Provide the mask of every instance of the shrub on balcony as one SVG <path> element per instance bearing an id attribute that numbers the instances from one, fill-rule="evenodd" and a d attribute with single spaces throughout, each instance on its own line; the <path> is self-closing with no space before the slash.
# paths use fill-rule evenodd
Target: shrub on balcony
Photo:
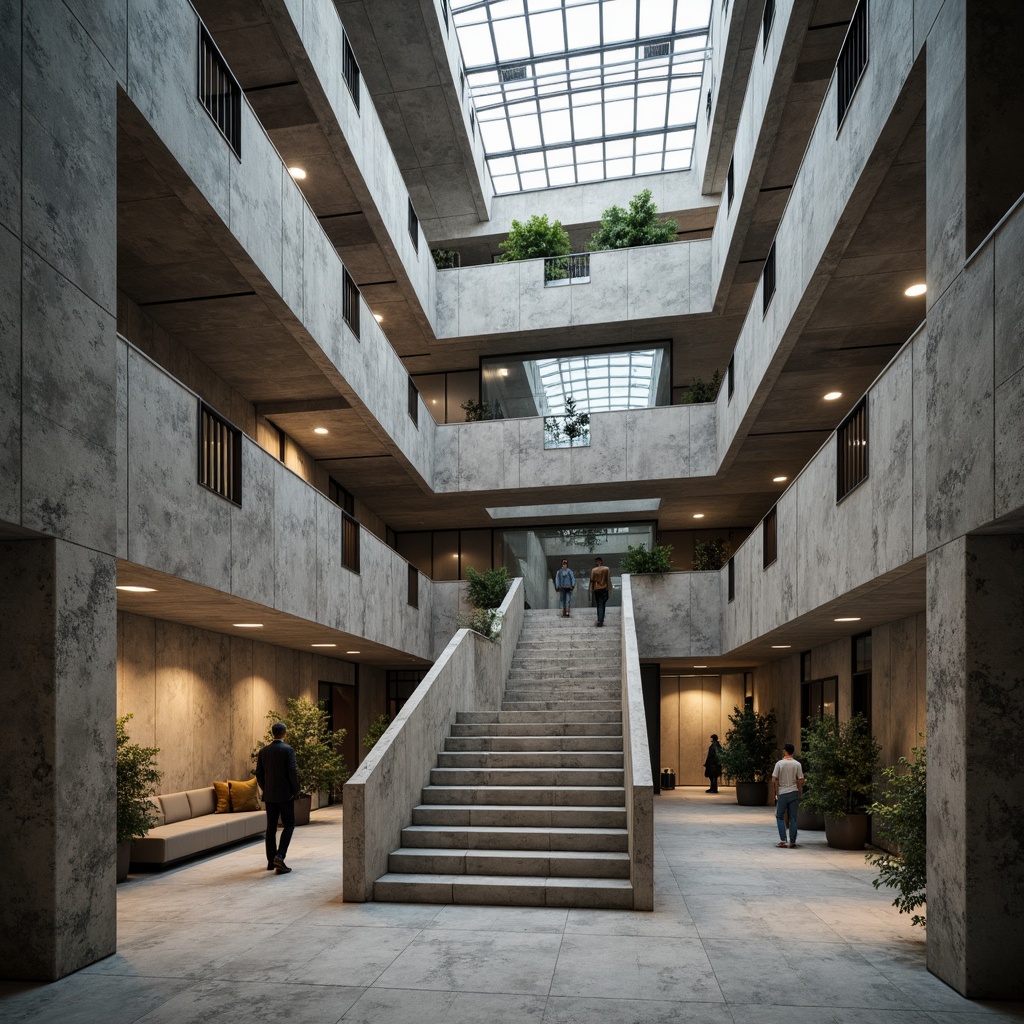
<path id="1" fill-rule="evenodd" d="M 603 212 L 599 229 L 593 234 L 589 244 L 591 250 L 596 251 L 667 243 L 674 240 L 678 229 L 677 221 L 671 220 L 658 220 L 656 207 L 650 189 L 644 189 L 630 200 L 628 211 L 615 204 Z"/>
<path id="2" fill-rule="evenodd" d="M 571 252 L 571 244 L 568 234 L 557 219 L 550 224 L 547 215 L 533 215 L 524 223 L 513 219 L 508 237 L 498 245 L 502 251 L 501 262 L 565 256 Z M 564 261 L 545 264 L 545 280 L 563 279 L 567 273 Z"/>
<path id="3" fill-rule="evenodd" d="M 473 399 L 468 399 L 459 406 L 465 412 L 465 421 L 470 422 L 489 420 L 493 418 L 493 412 L 490 403 L 486 401 L 477 402 Z"/>
<path id="4" fill-rule="evenodd" d="M 653 545 L 649 551 L 644 543 L 638 546 L 628 545 L 627 553 L 621 559 L 620 568 L 623 573 L 642 574 L 660 574 L 672 571 L 671 553 L 672 545 Z"/>
<path id="5" fill-rule="evenodd" d="M 722 373 L 716 369 L 713 374 L 710 381 L 705 381 L 701 378 L 695 376 L 683 400 L 684 404 L 713 402 L 716 398 L 722 381 Z"/>
<path id="6" fill-rule="evenodd" d="M 695 540 L 692 567 L 693 571 L 713 571 L 721 569 L 728 559 L 729 555 L 725 542 L 721 538 L 717 538 L 713 541 Z"/>
<path id="7" fill-rule="evenodd" d="M 431 251 L 436 266 L 438 270 L 453 269 L 460 267 L 460 253 L 457 251 L 438 248 Z"/>

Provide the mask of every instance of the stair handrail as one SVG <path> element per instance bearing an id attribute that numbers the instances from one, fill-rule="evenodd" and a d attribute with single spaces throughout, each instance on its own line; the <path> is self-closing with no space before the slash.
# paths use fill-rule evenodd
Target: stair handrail
<path id="1" fill-rule="evenodd" d="M 470 629 L 459 629 L 422 681 L 344 787 L 343 870 L 343 897 L 346 902 L 372 901 L 374 881 L 388 872 L 388 856 L 400 845 L 402 829 L 411 824 L 413 807 L 420 803 L 421 794 L 458 711 L 498 711 L 524 620 L 525 608 L 523 578 L 515 578 L 499 610 L 501 630 L 497 641 L 490 641 Z"/>
<path id="2" fill-rule="evenodd" d="M 653 870 L 654 848 L 654 790 L 633 605 L 630 574 L 624 574 L 621 579 L 622 683 L 622 721 L 624 760 L 624 779 L 631 883 L 633 890 L 633 906 L 635 910 L 654 910 L 654 875 Z"/>

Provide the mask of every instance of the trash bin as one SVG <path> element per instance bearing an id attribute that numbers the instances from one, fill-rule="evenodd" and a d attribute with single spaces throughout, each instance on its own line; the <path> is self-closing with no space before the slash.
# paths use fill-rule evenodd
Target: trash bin
<path id="1" fill-rule="evenodd" d="M 668 766 L 661 771 L 661 790 L 671 790 L 675 788 L 675 771 Z"/>

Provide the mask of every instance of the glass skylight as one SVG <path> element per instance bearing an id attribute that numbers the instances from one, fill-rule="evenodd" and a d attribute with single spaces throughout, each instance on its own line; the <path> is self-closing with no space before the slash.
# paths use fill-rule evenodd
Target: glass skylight
<path id="1" fill-rule="evenodd" d="M 452 0 L 451 5 L 481 137 L 497 194 L 685 168 L 690 166 L 712 0 Z"/>

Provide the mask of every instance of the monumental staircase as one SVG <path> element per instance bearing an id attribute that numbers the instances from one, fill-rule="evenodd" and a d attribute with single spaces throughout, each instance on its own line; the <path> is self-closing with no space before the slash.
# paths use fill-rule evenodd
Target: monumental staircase
<path id="1" fill-rule="evenodd" d="M 633 907 L 625 800 L 621 692 L 621 632 L 616 609 L 612 609 L 603 628 L 597 628 L 589 609 L 565 619 L 555 610 L 527 611 L 499 712 L 458 712 L 409 827 L 402 830 L 400 847 L 389 854 L 388 873 L 374 881 L 373 898 L 378 901 L 612 908 Z"/>

